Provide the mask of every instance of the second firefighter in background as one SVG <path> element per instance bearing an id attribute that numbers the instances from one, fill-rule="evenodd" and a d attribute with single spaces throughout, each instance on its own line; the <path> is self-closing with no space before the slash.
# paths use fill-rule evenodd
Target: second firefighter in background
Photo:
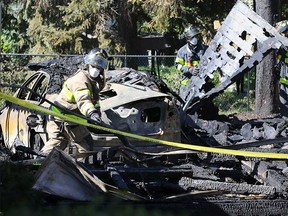
<path id="1" fill-rule="evenodd" d="M 195 27 L 191 26 L 185 29 L 184 34 L 187 43 L 178 50 L 175 62 L 176 69 L 182 72 L 182 80 L 181 85 L 187 85 L 190 79 L 197 75 L 199 71 L 198 67 L 200 60 L 207 48 L 207 46 L 202 43 L 199 31 Z"/>
<path id="2" fill-rule="evenodd" d="M 283 47 L 281 46 L 279 50 L 277 52 L 277 65 L 276 69 L 279 74 L 280 78 L 279 81 L 280 85 L 279 96 L 279 102 L 280 102 L 279 106 L 281 115 L 284 116 L 288 117 L 288 47 Z M 277 31 L 283 36 L 288 37 L 288 20 L 284 20 L 279 22 L 278 22 L 276 26 Z"/>

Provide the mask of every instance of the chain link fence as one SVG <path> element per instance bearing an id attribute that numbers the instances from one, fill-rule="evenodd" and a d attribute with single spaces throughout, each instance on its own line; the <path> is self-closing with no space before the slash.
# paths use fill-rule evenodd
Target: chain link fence
<path id="1" fill-rule="evenodd" d="M 142 71 L 147 71 L 156 76 L 161 77 L 161 70 L 162 72 L 164 67 L 171 68 L 169 67 L 174 67 L 175 57 L 177 56 L 171 55 L 121 55 L 116 55 L 112 56 L 114 60 L 113 61 L 114 65 L 118 67 L 127 67 Z"/>
<path id="2" fill-rule="evenodd" d="M 179 91 L 181 79 L 181 73 L 177 71 L 174 65 L 176 55 L 111 55 L 110 66 L 114 66 L 115 68 L 124 67 L 132 68 L 139 71 L 145 71 L 160 78 L 175 92 L 179 94 Z M 255 79 L 254 72 L 252 71 L 242 77 L 237 83 L 233 84 L 222 93 L 214 99 L 215 106 L 219 106 L 220 114 L 227 114 L 251 111 L 254 109 L 255 87 Z M 67 57 L 80 56 L 78 55 L 57 55 L 53 54 L 49 55 L 29 54 L 2 54 L 0 57 L 0 71 L 1 75 L 0 82 L 7 83 L 20 84 L 33 72 L 28 70 L 26 66 L 29 63 L 41 62 L 45 60 L 54 59 L 61 57 Z"/>

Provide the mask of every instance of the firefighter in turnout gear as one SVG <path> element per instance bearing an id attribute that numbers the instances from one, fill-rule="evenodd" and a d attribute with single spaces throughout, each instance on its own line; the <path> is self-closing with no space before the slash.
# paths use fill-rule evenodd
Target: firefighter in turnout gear
<path id="1" fill-rule="evenodd" d="M 178 50 L 175 62 L 176 69 L 182 72 L 182 78 L 179 95 L 184 101 L 186 100 L 185 96 L 187 91 L 191 91 L 187 87 L 189 80 L 199 75 L 199 67 L 198 67 L 201 58 L 204 54 L 207 48 L 208 47 L 201 42 L 200 32 L 194 26 L 190 26 L 185 29 L 183 36 L 185 37 L 187 43 Z M 215 118 L 218 114 L 218 107 L 214 106 L 212 99 L 207 101 L 201 108 L 197 110 L 198 115 L 203 118 L 207 119 L 211 119 Z M 214 86 L 210 79 L 206 77 L 205 83 L 202 88 L 206 90 L 214 88 Z"/>
<path id="2" fill-rule="evenodd" d="M 52 106 L 51 110 L 65 115 L 65 111 L 66 109 L 78 114 L 81 114 L 90 118 L 95 122 L 101 122 L 101 116 L 99 102 L 99 92 L 105 87 L 105 76 L 104 71 L 108 65 L 107 58 L 107 54 L 105 50 L 97 48 L 95 48 L 88 53 L 84 58 L 85 67 L 79 70 L 72 76 L 67 79 L 64 83 L 61 91 L 53 103 L 57 106 Z M 66 122 L 56 117 L 50 116 L 50 119 L 47 124 L 47 130 L 49 139 L 41 151 L 46 155 L 55 147 L 57 147 L 63 150 L 71 143 L 75 145 L 78 153 L 82 153 L 91 150 L 93 142 L 91 135 L 87 128 L 81 125 L 69 122 Z M 67 112 L 66 115 L 70 115 Z"/>
<path id="3" fill-rule="evenodd" d="M 203 45 L 201 41 L 199 35 L 200 37 L 199 31 L 194 27 L 190 26 L 184 30 L 184 36 L 187 42 L 187 43 L 178 50 L 176 58 L 175 63 L 176 68 L 182 72 L 182 80 L 181 85 L 187 85 L 189 81 L 192 77 L 197 75 L 199 71 L 198 66 L 201 58 L 207 48 L 207 46 Z"/>
<path id="4" fill-rule="evenodd" d="M 288 114 L 288 47 L 280 47 L 276 55 L 277 61 L 277 65 L 276 69 L 278 72 L 280 76 L 280 81 L 279 79 L 280 87 L 279 98 L 280 102 L 279 106 L 281 115 L 286 116 L 287 118 Z M 279 33 L 283 36 L 288 37 L 288 20 L 284 20 L 284 21 L 279 22 L 276 24 L 276 28 Z"/>

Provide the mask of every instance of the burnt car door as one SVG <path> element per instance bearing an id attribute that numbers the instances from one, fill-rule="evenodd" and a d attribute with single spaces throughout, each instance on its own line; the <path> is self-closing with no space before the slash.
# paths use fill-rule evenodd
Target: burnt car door
<path id="1" fill-rule="evenodd" d="M 0 121 L 3 135 L 4 146 L 14 153 L 16 152 L 15 147 L 19 145 L 23 145 L 26 147 L 41 148 L 43 144 L 43 139 L 45 139 L 44 126 L 45 120 L 45 116 L 35 112 L 11 103 L 6 101 L 6 105 L 1 111 Z M 49 81 L 49 76 L 47 73 L 39 71 L 31 75 L 21 86 L 14 95 L 17 98 L 28 101 L 35 104 L 39 104 L 43 103 L 43 98 L 45 95 Z"/>

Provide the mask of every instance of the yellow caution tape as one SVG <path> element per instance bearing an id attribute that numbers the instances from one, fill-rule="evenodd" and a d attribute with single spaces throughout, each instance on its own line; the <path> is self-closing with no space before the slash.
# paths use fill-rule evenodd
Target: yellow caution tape
<path id="1" fill-rule="evenodd" d="M 246 151 L 226 149 L 221 148 L 209 147 L 202 146 L 189 144 L 179 143 L 156 139 L 130 133 L 108 128 L 101 126 L 82 121 L 84 119 L 77 116 L 72 117 L 63 115 L 64 114 L 54 112 L 48 109 L 43 107 L 24 100 L 19 99 L 9 95 L 0 92 L 0 98 L 1 98 L 10 102 L 26 108 L 28 109 L 37 111 L 41 113 L 53 116 L 58 117 L 66 121 L 67 121 L 104 131 L 111 133 L 133 138 L 145 141 L 157 143 L 170 146 L 199 151 L 213 153 L 232 155 L 248 157 L 266 158 L 277 159 L 288 159 L 288 154 L 282 153 L 274 153 L 262 152 Z"/>

